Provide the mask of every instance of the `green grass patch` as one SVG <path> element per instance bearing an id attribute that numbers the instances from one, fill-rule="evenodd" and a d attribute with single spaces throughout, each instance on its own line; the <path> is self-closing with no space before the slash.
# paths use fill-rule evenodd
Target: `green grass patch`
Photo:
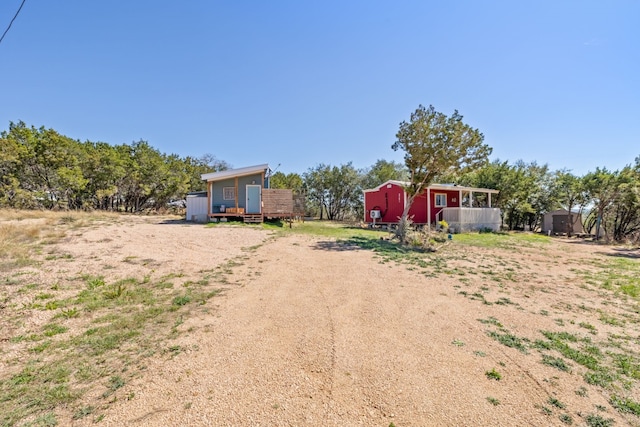
<path id="1" fill-rule="evenodd" d="M 522 339 L 508 332 L 501 333 L 496 331 L 490 331 L 486 334 L 492 338 L 504 345 L 508 347 L 514 348 L 518 350 L 523 353 L 527 354 L 528 351 Z"/>
<path id="2" fill-rule="evenodd" d="M 551 405 L 557 408 L 561 409 L 565 409 L 566 407 L 566 405 L 554 397 L 549 397 L 548 402 Z"/>
<path id="3" fill-rule="evenodd" d="M 640 403 L 639 403 L 628 398 L 624 398 L 614 395 L 613 395 L 609 401 L 611 405 L 621 413 L 629 413 L 640 417 Z"/>
<path id="4" fill-rule="evenodd" d="M 611 359 L 612 357 L 614 367 L 616 368 L 618 372 L 628 377 L 636 380 L 640 379 L 640 360 L 636 357 L 634 355 L 628 354 L 610 353 Z"/>
<path id="5" fill-rule="evenodd" d="M 597 354 L 594 355 L 595 352 L 592 347 L 587 347 L 588 351 L 582 351 L 574 348 L 567 343 L 567 342 L 575 343 L 579 341 L 578 337 L 572 334 L 564 332 L 560 332 L 540 331 L 549 341 L 550 347 L 560 353 L 565 357 L 592 370 L 598 370 L 601 368 Z"/>
<path id="6" fill-rule="evenodd" d="M 606 419 L 598 415 L 590 414 L 585 417 L 586 425 L 589 427 L 612 427 L 615 422 L 613 419 Z"/>
<path id="7" fill-rule="evenodd" d="M 559 420 L 564 424 L 568 425 L 572 425 L 573 423 L 573 418 L 568 414 L 560 414 L 559 416 Z"/>
<path id="8" fill-rule="evenodd" d="M 497 398 L 491 397 L 487 397 L 487 401 L 494 406 L 498 406 L 500 403 L 500 402 Z"/>
<path id="9" fill-rule="evenodd" d="M 501 380 L 502 376 L 499 372 L 494 369 L 496 368 L 492 368 L 490 371 L 486 371 L 485 374 L 485 376 L 489 379 L 495 380 L 497 381 Z"/>
<path id="10" fill-rule="evenodd" d="M 551 240 L 548 236 L 534 233 L 510 232 L 501 232 L 499 233 L 467 233 L 455 234 L 453 241 L 457 244 L 488 248 L 495 248 L 512 249 L 518 247 L 530 247 L 538 245 L 547 245 Z"/>
<path id="11" fill-rule="evenodd" d="M 52 323 L 44 326 L 43 331 L 43 335 L 47 337 L 51 337 L 60 334 L 67 332 L 69 328 L 58 324 Z"/>
<path id="12" fill-rule="evenodd" d="M 637 260 L 618 257 L 614 257 L 603 262 L 596 271 L 579 271 L 578 273 L 586 282 L 602 288 L 616 292 L 616 293 L 636 299 L 640 299 L 640 264 Z"/>
<path id="13" fill-rule="evenodd" d="M 493 325 L 499 328 L 501 328 L 504 326 L 494 317 L 491 316 L 486 319 L 476 319 L 481 323 L 486 324 Z"/>
<path id="14" fill-rule="evenodd" d="M 565 372 L 569 372 L 570 368 L 562 358 L 554 357 L 549 355 L 543 354 L 542 357 L 542 363 L 549 366 L 553 367 L 561 371 Z"/>
<path id="15" fill-rule="evenodd" d="M 588 384 L 602 387 L 606 388 L 616 381 L 618 380 L 618 375 L 607 370 L 599 369 L 600 370 L 588 371 L 583 374 L 583 378 Z"/>
<path id="16" fill-rule="evenodd" d="M 173 298 L 172 304 L 175 306 L 183 306 L 187 304 L 191 301 L 191 296 L 189 295 L 180 295 L 182 296 L 177 296 Z"/>

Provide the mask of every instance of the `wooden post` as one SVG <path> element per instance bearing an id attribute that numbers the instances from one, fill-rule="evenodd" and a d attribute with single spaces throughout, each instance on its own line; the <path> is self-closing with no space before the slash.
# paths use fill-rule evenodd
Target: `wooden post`
<path id="1" fill-rule="evenodd" d="M 207 182 L 207 197 L 208 203 L 207 201 L 208 207 L 208 219 L 212 212 L 212 206 L 211 201 L 212 197 L 211 193 L 212 189 L 212 184 L 211 182 Z"/>
<path id="2" fill-rule="evenodd" d="M 234 189 L 235 194 L 234 199 L 235 197 L 235 205 L 236 213 L 239 206 L 238 205 L 238 193 L 239 195 L 238 186 L 238 178 L 236 175 L 234 184 L 235 188 L 235 191 Z"/>

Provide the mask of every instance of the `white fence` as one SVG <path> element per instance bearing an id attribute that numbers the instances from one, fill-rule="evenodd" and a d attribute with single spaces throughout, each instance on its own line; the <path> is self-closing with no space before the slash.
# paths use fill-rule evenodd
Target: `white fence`
<path id="1" fill-rule="evenodd" d="M 499 231 L 501 223 L 500 213 L 500 209 L 496 208 L 466 208 L 443 208 L 440 214 L 438 220 L 442 219 L 448 223 L 450 228 L 454 229 L 455 232 L 463 232 L 484 229 L 490 229 L 494 231 Z"/>

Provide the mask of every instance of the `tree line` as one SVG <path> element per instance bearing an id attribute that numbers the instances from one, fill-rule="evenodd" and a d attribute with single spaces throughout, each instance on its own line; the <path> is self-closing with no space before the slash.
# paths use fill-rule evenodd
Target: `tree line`
<path id="1" fill-rule="evenodd" d="M 228 168 L 228 164 L 210 155 L 194 158 L 162 153 L 143 140 L 129 144 L 113 145 L 103 142 L 81 142 L 62 135 L 52 129 L 29 127 L 23 122 L 9 124 L 9 130 L 0 133 L 0 207 L 7 207 L 27 209 L 41 208 L 54 209 L 91 209 L 136 212 L 146 209 L 164 209 L 171 200 L 184 199 L 187 192 L 205 189 L 200 178 L 201 174 Z"/>
<path id="2" fill-rule="evenodd" d="M 8 131 L 0 132 L 0 207 L 35 209 L 91 209 L 136 212 L 148 209 L 165 209 L 171 200 L 183 200 L 188 192 L 204 190 L 201 174 L 228 169 L 231 165 L 209 154 L 196 158 L 161 153 L 144 140 L 115 146 L 104 142 L 78 141 L 62 135 L 52 129 L 38 128 L 20 122 L 10 123 Z M 574 212 L 582 218 L 585 231 L 594 234 L 599 230 L 610 241 L 640 240 L 640 156 L 621 170 L 612 171 L 603 167 L 579 177 L 567 170 L 554 170 L 534 162 L 493 160 L 456 170 L 444 168 L 429 181 L 500 190 L 499 194 L 493 198 L 493 206 L 501 208 L 503 227 L 509 230 L 539 230 L 545 212 L 562 208 Z M 405 164 L 381 159 L 371 166 L 363 169 L 356 169 L 351 162 L 339 165 L 319 164 L 301 174 L 276 172 L 270 178 L 271 188 L 291 188 L 305 198 L 307 215 L 333 220 L 359 220 L 363 218 L 363 190 L 376 187 L 389 179 L 412 182 L 411 156 L 405 156 Z"/>

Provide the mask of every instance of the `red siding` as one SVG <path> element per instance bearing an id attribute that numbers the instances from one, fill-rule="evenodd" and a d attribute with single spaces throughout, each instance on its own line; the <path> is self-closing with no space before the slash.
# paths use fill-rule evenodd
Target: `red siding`
<path id="1" fill-rule="evenodd" d="M 436 194 L 446 194 L 446 207 L 460 207 L 460 202 L 459 197 L 460 195 L 458 190 L 450 190 L 430 189 L 431 207 L 431 222 L 434 223 L 436 222 L 437 214 L 444 208 L 441 206 L 436 206 Z"/>
<path id="2" fill-rule="evenodd" d="M 397 223 L 403 212 L 405 199 L 404 190 L 400 185 L 388 183 L 378 190 L 364 193 L 365 217 L 365 222 L 371 223 L 370 211 L 378 208 L 381 212 L 382 218 L 376 221 L 376 223 Z M 441 206 L 436 207 L 436 194 L 444 194 L 446 197 L 446 207 L 460 207 L 460 194 L 459 190 L 437 189 L 430 189 L 430 203 L 427 203 L 427 191 L 415 198 L 408 215 L 413 216 L 413 222 L 417 224 L 426 224 L 428 220 L 427 215 L 428 204 L 431 206 L 431 222 L 435 224 L 438 213 L 442 210 Z"/>
<path id="3" fill-rule="evenodd" d="M 381 211 L 382 218 L 375 221 L 378 223 L 396 223 L 404 210 L 404 191 L 402 187 L 394 184 L 387 184 L 377 191 L 365 193 L 365 222 L 373 222 L 369 214 L 370 210 L 377 209 Z"/>
<path id="4" fill-rule="evenodd" d="M 409 216 L 415 224 L 427 224 L 427 199 L 426 192 L 417 196 L 414 200 L 409 211 Z"/>

